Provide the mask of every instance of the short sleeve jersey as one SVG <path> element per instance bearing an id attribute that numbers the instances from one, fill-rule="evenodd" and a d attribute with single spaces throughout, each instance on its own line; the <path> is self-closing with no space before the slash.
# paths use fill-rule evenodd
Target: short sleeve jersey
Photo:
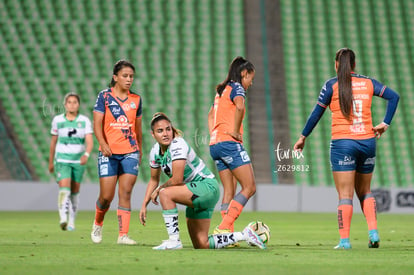
<path id="1" fill-rule="evenodd" d="M 62 163 L 80 163 L 80 159 L 85 151 L 85 135 L 93 133 L 91 125 L 89 118 L 85 116 L 80 114 L 72 121 L 68 120 L 64 114 L 61 114 L 54 117 L 51 124 L 51 134 L 58 137 L 55 152 L 55 161 Z"/>
<path id="2" fill-rule="evenodd" d="M 120 99 L 113 94 L 112 89 L 108 89 L 100 92 L 96 101 L 94 108 L 94 112 L 104 114 L 103 127 L 103 132 L 107 142 L 111 149 L 112 153 L 117 154 L 125 154 L 137 151 L 139 150 L 136 137 L 135 128 L 135 124 L 136 118 L 140 118 L 142 115 L 142 100 L 140 96 L 129 91 L 127 98 L 123 100 Z"/>
<path id="3" fill-rule="evenodd" d="M 339 102 L 338 82 L 336 77 L 329 80 L 325 83 L 320 93 L 317 104 L 324 108 L 329 106 L 332 112 L 332 139 L 367 139 L 375 137 L 373 129 L 371 110 L 372 99 L 373 95 L 381 97 L 383 94 L 386 86 L 374 79 L 364 76 L 358 74 L 352 73 L 352 84 L 353 102 L 351 118 L 349 121 L 342 113 Z"/>
<path id="4" fill-rule="evenodd" d="M 234 103 L 234 98 L 238 96 L 245 98 L 245 91 L 241 83 L 230 81 L 223 91 L 221 96 L 218 94 L 216 94 L 213 107 L 214 115 L 214 122 L 212 131 L 210 135 L 210 145 L 225 141 L 232 141 L 241 143 L 228 134 L 227 133 L 233 132 L 234 128 L 234 121 L 236 106 Z M 239 131 L 243 137 L 243 124 L 242 124 Z"/>
<path id="5" fill-rule="evenodd" d="M 186 160 L 186 163 L 184 171 L 184 182 L 189 182 L 200 181 L 206 178 L 214 178 L 214 174 L 208 169 L 202 160 L 198 157 L 194 151 L 183 138 L 179 137 L 173 138 L 173 140 L 167 150 L 162 155 L 161 153 L 159 144 L 157 143 L 151 148 L 149 159 L 150 163 L 150 167 L 156 169 L 161 168 L 166 175 L 171 178 L 173 176 L 172 165 L 173 160 Z"/>

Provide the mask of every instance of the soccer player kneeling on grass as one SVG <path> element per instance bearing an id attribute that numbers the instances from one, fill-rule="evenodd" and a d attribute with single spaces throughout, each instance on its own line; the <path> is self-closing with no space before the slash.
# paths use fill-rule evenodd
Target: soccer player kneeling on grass
<path id="1" fill-rule="evenodd" d="M 248 226 L 241 232 L 231 232 L 212 235 L 208 235 L 211 219 L 215 205 L 218 201 L 220 193 L 217 181 L 212 173 L 194 151 L 181 136 L 181 132 L 173 127 L 168 117 L 162 113 L 155 113 L 151 122 L 152 137 L 157 141 L 150 151 L 150 158 L 151 176 L 140 212 L 140 221 L 145 226 L 147 206 L 150 201 L 158 205 L 158 196 L 162 207 L 164 219 L 169 238 L 152 249 L 158 250 L 181 249 L 182 245 L 179 234 L 177 203 L 186 205 L 187 226 L 194 249 L 213 249 L 222 248 L 243 240 L 264 249 L 265 246 L 259 236 Z M 159 186 L 161 170 L 170 178 L 167 182 Z"/>

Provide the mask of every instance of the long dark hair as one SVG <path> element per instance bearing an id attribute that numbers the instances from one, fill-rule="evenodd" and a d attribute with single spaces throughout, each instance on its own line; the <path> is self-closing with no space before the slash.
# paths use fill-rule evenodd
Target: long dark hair
<path id="1" fill-rule="evenodd" d="M 355 53 L 351 49 L 347 48 L 343 48 L 338 50 L 336 54 L 335 59 L 338 63 L 337 68 L 337 72 L 339 95 L 339 101 L 342 114 L 349 120 L 351 115 L 352 109 L 352 78 L 351 73 L 355 67 Z"/>
<path id="2" fill-rule="evenodd" d="M 220 97 L 222 93 L 228 83 L 228 82 L 233 81 L 237 82 L 241 84 L 242 79 L 241 72 L 246 69 L 248 73 L 251 73 L 255 71 L 255 67 L 254 66 L 251 62 L 240 56 L 239 56 L 235 58 L 234 58 L 230 65 L 229 69 L 228 74 L 225 80 L 216 86 L 216 90 Z"/>
<path id="3" fill-rule="evenodd" d="M 116 62 L 113 68 L 113 75 L 117 75 L 119 71 L 125 67 L 130 67 L 134 72 L 135 74 L 135 68 L 131 62 L 124 60 L 120 60 Z M 112 87 L 113 87 L 116 85 L 116 81 L 114 79 L 112 75 L 111 81 L 109 86 Z"/>
<path id="4" fill-rule="evenodd" d="M 152 132 L 154 132 L 154 127 L 155 123 L 159 121 L 164 120 L 168 121 L 171 125 L 173 132 L 173 138 L 177 137 L 178 136 L 183 136 L 182 131 L 172 126 L 172 122 L 171 121 L 167 116 L 167 115 L 161 112 L 158 112 L 153 115 L 153 116 L 150 124 Z"/>

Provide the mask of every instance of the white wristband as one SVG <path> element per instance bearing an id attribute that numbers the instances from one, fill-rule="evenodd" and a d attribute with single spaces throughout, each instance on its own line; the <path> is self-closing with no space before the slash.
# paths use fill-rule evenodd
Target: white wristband
<path id="1" fill-rule="evenodd" d="M 87 152 L 85 152 L 84 155 L 88 157 L 91 155 Z"/>

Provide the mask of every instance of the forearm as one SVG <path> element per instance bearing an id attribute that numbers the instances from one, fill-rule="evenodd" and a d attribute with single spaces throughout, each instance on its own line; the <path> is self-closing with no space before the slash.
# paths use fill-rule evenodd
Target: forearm
<path id="1" fill-rule="evenodd" d="M 137 144 L 140 152 L 142 152 L 143 145 L 142 142 L 142 131 L 140 131 L 139 133 L 138 131 L 136 138 L 137 136 Z"/>
<path id="2" fill-rule="evenodd" d="M 244 112 L 244 108 L 236 108 L 234 120 L 234 127 L 233 132 L 236 133 L 240 133 L 240 130 L 243 118 Z"/>
<path id="3" fill-rule="evenodd" d="M 49 164 L 52 164 L 54 160 L 56 147 L 57 140 L 54 140 L 57 138 L 53 137 L 52 138 L 52 139 L 50 143 L 49 156 Z"/>
<path id="4" fill-rule="evenodd" d="M 151 200 L 151 196 L 155 189 L 157 188 L 159 183 L 156 181 L 151 179 L 147 186 L 146 192 L 144 197 L 142 205 L 146 207 L 149 203 Z"/>
<path id="5" fill-rule="evenodd" d="M 396 92 L 391 89 L 387 87 L 383 95 L 383 98 L 387 100 L 388 100 L 388 102 L 385 116 L 383 122 L 387 124 L 388 125 L 390 125 L 397 108 L 400 96 L 399 98 L 399 96 Z"/>
<path id="6" fill-rule="evenodd" d="M 164 183 L 164 184 L 159 187 L 159 189 L 167 188 L 167 187 L 183 185 L 186 184 L 182 181 L 180 181 L 173 179 L 175 178 L 171 178 Z"/>
<path id="7" fill-rule="evenodd" d="M 316 104 L 311 114 L 308 119 L 302 132 L 302 136 L 306 137 L 309 136 L 312 131 L 319 121 L 323 114 L 325 110 L 326 109 L 320 106 L 321 105 Z"/>
<path id="8" fill-rule="evenodd" d="M 86 145 L 85 152 L 86 153 L 89 155 L 92 151 L 93 147 L 93 139 L 92 134 L 85 136 L 86 141 Z"/>
<path id="9" fill-rule="evenodd" d="M 52 148 L 50 148 L 49 159 L 49 164 L 52 164 L 54 160 L 55 152 L 55 148 L 50 147 Z"/>
<path id="10" fill-rule="evenodd" d="M 97 140 L 100 145 L 103 144 L 107 144 L 107 142 L 104 136 L 103 132 L 102 125 L 95 125 L 94 130 L 95 136 Z"/>

